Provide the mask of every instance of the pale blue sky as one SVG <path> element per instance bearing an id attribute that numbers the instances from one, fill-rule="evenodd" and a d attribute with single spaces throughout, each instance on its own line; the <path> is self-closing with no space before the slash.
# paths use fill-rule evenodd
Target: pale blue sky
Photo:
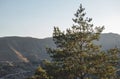
<path id="1" fill-rule="evenodd" d="M 81 2 L 86 9 L 87 16 L 93 18 L 93 22 L 96 26 L 105 25 L 105 28 L 107 28 L 103 31 L 109 33 L 107 32 L 119 33 L 120 35 L 120 28 L 119 30 L 120 24 L 120 0 L 0 0 L 0 37 L 7 36 L 22 36 L 27 37 L 25 36 L 40 38 L 51 37 L 52 35 L 54 25 L 55 26 L 59 26 L 61 30 L 65 30 L 67 28 L 71 27 L 73 23 L 72 20 L 73 17 L 74 19 L 74 14 L 78 8 Z"/>

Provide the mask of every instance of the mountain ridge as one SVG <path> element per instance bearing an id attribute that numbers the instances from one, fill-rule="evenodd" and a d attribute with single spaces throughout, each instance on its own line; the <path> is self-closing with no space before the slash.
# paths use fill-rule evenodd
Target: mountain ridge
<path id="1" fill-rule="evenodd" d="M 4 38 L 0 38 L 0 61 L 7 61 L 7 60 L 16 62 L 20 62 L 21 60 L 17 56 L 15 52 L 15 50 L 20 53 L 23 58 L 23 56 L 25 57 L 31 61 L 33 60 L 34 62 L 34 60 L 38 61 L 45 58 L 48 58 L 47 53 L 46 55 L 46 49 L 45 49 L 47 45 L 49 46 L 53 45 L 51 46 L 54 46 L 53 41 L 52 43 L 51 38 L 43 39 L 30 38 L 26 37 L 2 37 Z M 38 57 L 40 56 L 41 58 Z M 12 50 L 11 48 L 12 46 Z M 14 48 L 14 52 L 13 50 Z M 43 53 L 44 51 L 45 53 Z M 17 60 L 19 61 L 16 61 Z"/>
<path id="2" fill-rule="evenodd" d="M 0 37 L 0 61 L 7 61 L 22 62 L 30 62 L 28 61 L 32 62 L 30 61 L 34 62 L 46 59 L 49 59 L 49 56 L 46 51 L 46 47 L 49 47 L 54 48 L 55 46 L 54 41 L 53 43 L 52 37 L 42 39 L 30 37 L 22 37 L 16 36 L 12 36 L 10 37 Z M 120 36 L 119 34 L 111 33 L 103 33 L 102 35 L 101 33 L 100 40 L 95 42 L 97 44 L 102 45 L 102 49 L 105 50 L 116 47 L 120 48 Z"/>
<path id="3" fill-rule="evenodd" d="M 43 65 L 42 64 L 41 60 L 48 59 L 50 59 L 49 55 L 47 54 L 46 47 L 55 48 L 55 45 L 52 39 L 53 38 L 46 38 L 42 39 L 29 37 L 24 37 L 14 36 L 12 37 L 0 37 L 0 79 L 26 79 L 28 77 L 32 76 L 34 73 L 33 69 L 34 71 L 39 65 Z M 94 41 L 95 44 L 102 45 L 102 50 L 107 50 L 111 48 L 117 47 L 120 48 L 120 36 L 119 34 L 109 33 L 103 33 L 105 34 L 101 34 L 99 41 Z"/>

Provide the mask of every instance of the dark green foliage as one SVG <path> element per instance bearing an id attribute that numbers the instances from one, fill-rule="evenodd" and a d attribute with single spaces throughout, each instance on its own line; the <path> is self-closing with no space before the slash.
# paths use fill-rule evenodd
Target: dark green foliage
<path id="1" fill-rule="evenodd" d="M 49 79 L 49 77 L 48 77 L 46 72 L 43 68 L 39 66 L 36 70 L 34 76 L 33 76 L 30 78 L 27 79 Z"/>
<path id="2" fill-rule="evenodd" d="M 53 79 L 77 79 L 75 78 L 86 79 L 94 78 L 99 79 L 114 79 L 116 75 L 116 72 L 117 70 L 115 66 L 117 65 L 118 59 L 118 52 L 119 52 L 117 48 L 111 49 L 108 51 L 102 51 L 100 50 L 101 46 L 97 45 L 96 45 L 92 42 L 95 41 L 99 40 L 101 32 L 104 30 L 104 27 L 94 27 L 93 23 L 92 25 L 91 23 L 92 19 L 84 16 L 87 14 L 83 11 L 86 9 L 84 9 L 81 4 L 80 7 L 77 11 L 75 15 L 75 19 L 73 19 L 74 23 L 76 23 L 72 26 L 73 27 L 68 29 L 64 32 L 62 32 L 58 27 L 54 27 L 53 39 L 55 43 L 57 48 L 55 49 L 51 49 L 49 48 L 47 49 L 52 59 L 51 64 L 52 65 L 48 64 L 50 65 L 45 69 L 50 73 L 50 71 L 51 71 Z M 51 67 L 50 69 L 48 68 Z"/>
<path id="3" fill-rule="evenodd" d="M 44 70 L 40 67 L 36 70 L 35 77 L 34 75 L 33 78 L 30 79 L 118 79 L 116 76 L 117 68 L 119 57 L 118 58 L 119 50 L 116 48 L 114 48 L 107 51 L 103 51 L 101 50 L 101 46 L 99 45 L 94 44 L 94 41 L 98 41 L 100 37 L 101 32 L 104 30 L 104 26 L 100 27 L 95 26 L 91 23 L 92 19 L 84 16 L 87 14 L 83 11 L 86 9 L 84 9 L 81 4 L 75 15 L 75 19 L 73 19 L 74 24 L 75 23 L 72 27 L 68 29 L 64 32 L 61 31 L 58 27 L 54 27 L 53 38 L 54 43 L 56 44 L 56 48 L 55 49 L 47 48 L 47 50 L 50 55 L 52 60 L 50 61 L 44 61 L 44 66 L 42 67 L 46 70 Z"/>

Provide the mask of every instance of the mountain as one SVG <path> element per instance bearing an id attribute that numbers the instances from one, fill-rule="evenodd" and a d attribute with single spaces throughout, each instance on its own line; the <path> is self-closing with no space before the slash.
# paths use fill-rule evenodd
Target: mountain
<path id="1" fill-rule="evenodd" d="M 1 38 L 0 39 L 0 61 L 9 61 L 18 62 L 22 62 L 37 61 L 42 60 L 47 58 L 47 59 L 49 58 L 47 53 L 46 52 L 46 47 L 55 47 L 54 42 L 53 44 L 52 38 L 39 39 L 35 38 L 27 37 L 3 37 Z"/>
<path id="2" fill-rule="evenodd" d="M 111 33 L 104 33 L 106 34 L 102 34 L 99 41 L 98 42 L 101 46 L 102 44 L 102 49 L 105 50 L 116 47 L 119 48 L 120 48 L 120 35 L 119 34 Z"/>
<path id="3" fill-rule="evenodd" d="M 0 79 L 24 79 L 28 77 L 29 77 L 34 74 L 34 70 L 41 64 L 41 60 L 47 59 L 51 59 L 50 58 L 46 51 L 46 47 L 55 48 L 55 45 L 52 39 L 53 38 L 37 39 L 39 38 L 25 37 L 17 37 L 13 36 L 15 37 L 1 37 L 0 40 Z M 101 34 L 100 39 L 99 41 L 94 41 L 95 44 L 102 45 L 102 50 L 105 50 L 116 47 L 120 48 L 120 35 L 112 33 L 103 33 L 105 34 Z"/>
<path id="4" fill-rule="evenodd" d="M 0 39 L 0 60 L 1 62 L 4 61 L 22 62 L 28 62 L 32 61 L 32 62 L 36 61 L 34 62 L 39 61 L 45 59 L 49 59 L 49 57 L 47 53 L 46 52 L 46 47 L 50 47 L 54 48 L 55 46 L 54 41 L 53 43 L 52 38 L 39 39 L 35 38 L 27 37 L 3 37 L 1 38 Z M 95 41 L 96 44 L 102 45 L 102 49 L 106 50 L 111 48 L 116 47 L 120 48 L 120 35 L 112 33 L 104 33 L 106 34 L 102 34 L 99 41 Z"/>
<path id="5" fill-rule="evenodd" d="M 49 47 L 54 48 L 55 46 L 52 40 L 52 38 L 39 39 L 30 37 L 1 37 L 0 40 L 0 79 L 23 79 L 30 76 L 30 75 L 34 74 L 34 71 L 39 64 L 41 64 L 41 60 L 45 59 L 49 59 L 50 58 L 46 52 L 46 47 Z"/>

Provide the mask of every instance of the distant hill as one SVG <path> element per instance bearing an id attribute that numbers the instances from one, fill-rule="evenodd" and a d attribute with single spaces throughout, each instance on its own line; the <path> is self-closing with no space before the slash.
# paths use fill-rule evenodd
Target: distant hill
<path id="1" fill-rule="evenodd" d="M 52 38 L 39 39 L 28 37 L 3 37 L 1 38 L 0 39 L 0 59 L 1 63 L 3 61 L 7 61 L 22 62 L 37 61 L 44 59 L 49 58 L 48 54 L 46 52 L 46 47 L 53 47 L 55 46 L 52 40 Z"/>
<path id="2" fill-rule="evenodd" d="M 0 79 L 26 79 L 28 77 L 32 76 L 34 74 L 34 70 L 41 64 L 41 60 L 45 59 L 49 59 L 50 58 L 46 51 L 46 47 L 50 47 L 54 48 L 55 46 L 54 42 L 53 42 L 52 38 L 39 39 L 30 37 L 1 37 L 0 40 Z M 105 50 L 116 47 L 120 48 L 120 35 L 112 33 L 104 33 L 106 34 L 102 34 L 99 41 L 93 41 L 97 44 L 102 45 L 102 49 Z M 25 63 L 28 62 L 30 63 Z"/>
<path id="3" fill-rule="evenodd" d="M 120 35 L 119 34 L 111 33 L 104 33 L 106 34 L 102 34 L 99 41 L 98 42 L 101 46 L 102 44 L 102 49 L 106 50 L 112 48 L 116 47 L 119 48 L 120 48 Z"/>
<path id="4" fill-rule="evenodd" d="M 0 62 L 4 61 L 8 61 L 21 62 L 37 61 L 45 59 L 49 59 L 49 57 L 47 53 L 46 52 L 46 47 L 50 47 L 54 48 L 55 46 L 54 41 L 53 43 L 52 38 L 39 39 L 35 38 L 27 37 L 1 37 L 0 40 Z M 120 48 L 120 35 L 112 33 L 104 33 L 106 34 L 102 34 L 100 40 L 97 42 L 94 43 L 99 44 L 103 46 L 102 49 L 106 50 L 107 49 L 111 48 L 116 47 Z"/>

